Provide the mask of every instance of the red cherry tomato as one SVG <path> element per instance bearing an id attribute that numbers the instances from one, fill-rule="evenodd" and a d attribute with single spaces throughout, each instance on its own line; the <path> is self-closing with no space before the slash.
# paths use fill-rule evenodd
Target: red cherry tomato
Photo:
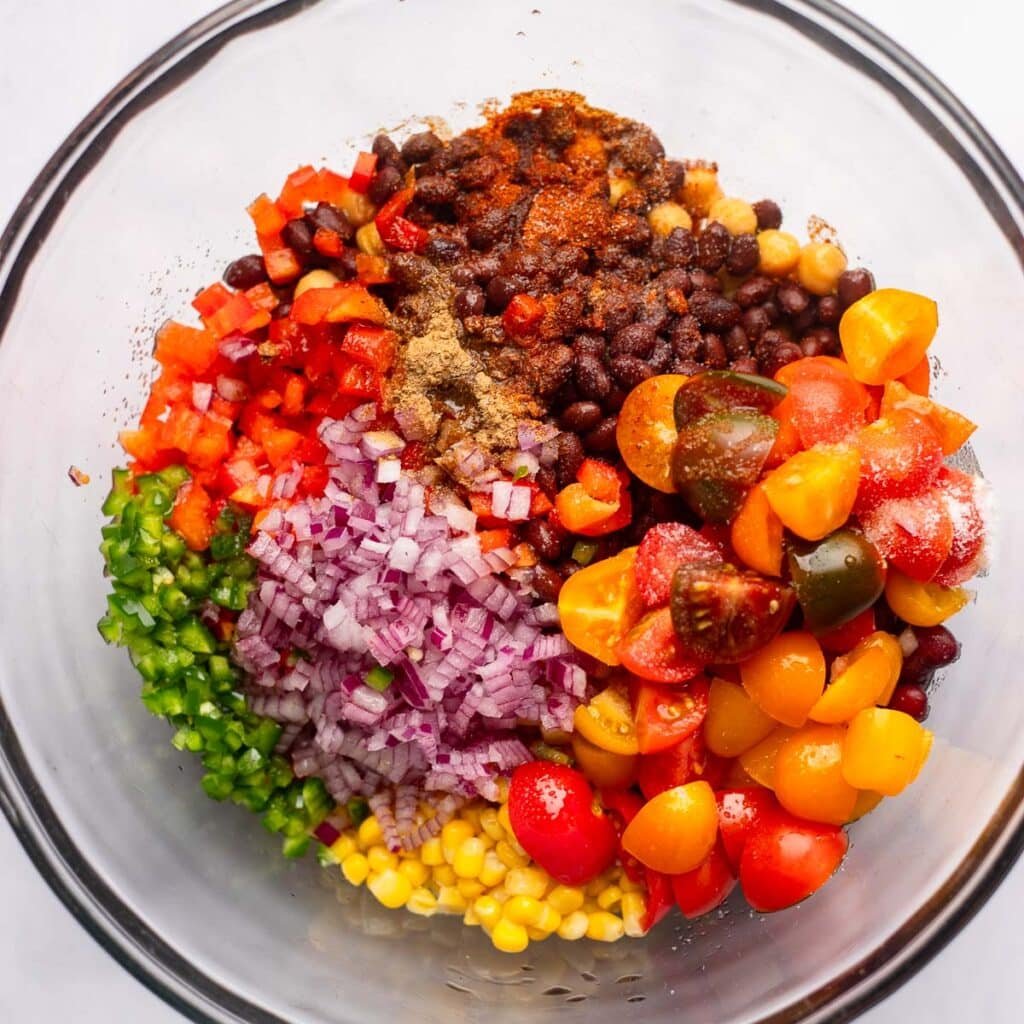
<path id="1" fill-rule="evenodd" d="M 684 740 L 699 728 L 707 714 L 709 685 L 706 678 L 699 678 L 683 687 L 665 687 L 643 682 L 632 686 L 638 747 L 641 754 L 651 754 L 667 749 Z"/>
<path id="2" fill-rule="evenodd" d="M 612 821 L 619 841 L 624 830 L 643 806 L 644 800 L 632 790 L 624 789 L 602 789 L 599 794 L 601 802 Z M 635 883 L 646 885 L 646 872 L 650 870 L 645 867 L 634 857 L 619 847 L 619 860 L 628 878 Z"/>
<path id="3" fill-rule="evenodd" d="M 673 876 L 666 875 L 649 868 L 644 868 L 644 883 L 646 891 L 645 913 L 641 923 L 645 933 L 652 928 L 670 912 L 674 904 L 672 881 Z"/>
<path id="4" fill-rule="evenodd" d="M 673 628 L 671 613 L 667 607 L 649 613 L 627 633 L 619 645 L 616 652 L 624 668 L 634 675 L 646 680 L 663 683 L 679 683 L 687 681 L 702 671 L 703 665 L 689 654 Z"/>
<path id="5" fill-rule="evenodd" d="M 697 730 L 687 738 L 667 749 L 658 753 L 639 756 L 637 768 L 637 782 L 646 799 L 650 799 L 667 790 L 694 781 L 705 780 L 715 789 L 724 778 L 728 767 L 728 761 L 715 755 L 708 750 L 701 730 Z"/>
<path id="6" fill-rule="evenodd" d="M 816 635 L 819 643 L 826 652 L 837 654 L 847 653 L 855 647 L 857 643 L 864 639 L 876 630 L 874 608 L 867 608 L 847 623 Z"/>
<path id="7" fill-rule="evenodd" d="M 715 796 L 719 807 L 719 821 L 720 837 L 724 853 L 733 870 L 738 872 L 742 854 L 747 842 L 756 831 L 765 827 L 767 822 L 783 811 L 771 790 L 760 788 L 744 788 L 718 791 Z"/>
<path id="8" fill-rule="evenodd" d="M 947 587 L 957 586 L 969 579 L 976 573 L 985 540 L 985 523 L 978 505 L 977 494 L 978 482 L 975 478 L 953 468 L 944 466 L 940 471 L 937 481 L 937 487 L 942 495 L 953 525 L 953 535 L 949 555 L 934 576 L 934 582 Z"/>
<path id="9" fill-rule="evenodd" d="M 678 566 L 698 561 L 708 561 L 719 563 L 723 560 L 721 551 L 718 546 L 692 528 L 681 523 L 663 523 L 650 528 L 646 533 L 638 548 L 635 567 L 639 591 L 646 608 L 656 608 L 666 606 L 670 599 L 673 574 Z"/>
<path id="10" fill-rule="evenodd" d="M 740 863 L 740 881 L 745 897 L 754 910 L 765 912 L 780 910 L 798 903 L 821 887 L 836 871 L 847 851 L 848 841 L 846 834 L 837 826 L 805 821 L 786 814 L 771 817 L 765 826 L 754 831 L 744 847 Z"/>
<path id="11" fill-rule="evenodd" d="M 593 791 L 583 775 L 569 767 L 536 760 L 517 768 L 511 778 L 508 804 L 510 820 L 516 839 L 528 854 L 556 880 L 568 885 L 586 884 L 610 866 L 615 859 L 618 843 L 612 820 L 595 807 Z"/>
<path id="12" fill-rule="evenodd" d="M 685 917 L 692 919 L 702 916 L 719 906 L 727 897 L 737 882 L 732 868 L 719 841 L 702 865 L 691 871 L 670 877 L 676 902 Z"/>
<path id="13" fill-rule="evenodd" d="M 854 511 L 861 513 L 888 499 L 914 496 L 929 488 L 936 478 L 942 465 L 943 453 L 939 435 L 928 421 L 908 410 L 896 409 L 860 431 L 852 442 L 861 455 L 860 480 Z"/>
<path id="14" fill-rule="evenodd" d="M 890 499 L 861 514 L 861 524 L 867 537 L 890 563 L 913 579 L 923 582 L 931 580 L 947 560 L 951 552 L 954 531 L 952 521 L 941 490 L 934 488 L 911 498 Z"/>
<path id="15" fill-rule="evenodd" d="M 813 357 L 799 360 L 786 367 L 784 372 L 780 371 L 779 378 L 788 388 L 787 410 L 796 429 L 803 447 L 809 448 L 818 443 L 837 443 L 846 439 L 864 425 L 870 396 L 866 388 L 855 379 L 844 364 L 830 361 L 827 357 Z"/>

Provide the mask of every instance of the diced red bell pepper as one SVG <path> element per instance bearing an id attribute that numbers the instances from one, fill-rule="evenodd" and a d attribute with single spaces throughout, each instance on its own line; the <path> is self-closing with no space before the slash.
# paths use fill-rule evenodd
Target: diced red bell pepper
<path id="1" fill-rule="evenodd" d="M 277 234 L 284 228 L 288 219 L 284 212 L 265 193 L 258 196 L 247 209 L 254 223 L 257 235 L 264 236 Z"/>
<path id="2" fill-rule="evenodd" d="M 628 483 L 628 476 L 624 481 L 620 472 L 610 465 L 600 459 L 584 459 L 576 475 L 577 480 L 589 496 L 599 501 L 614 502 L 619 499 L 624 483 Z"/>
<path id="3" fill-rule="evenodd" d="M 523 338 L 532 335 L 540 325 L 545 313 L 544 305 L 540 301 L 525 293 L 521 293 L 513 296 L 504 310 L 502 317 L 502 322 L 505 332 L 515 338 Z"/>
<path id="4" fill-rule="evenodd" d="M 369 152 L 360 152 L 357 157 L 351 174 L 348 180 L 349 187 L 354 191 L 365 194 L 370 184 L 376 169 L 377 161 L 377 155 Z"/>
<path id="5" fill-rule="evenodd" d="M 311 165 L 305 165 L 297 169 L 289 175 L 276 202 L 277 206 L 290 218 L 296 218 L 302 215 L 304 201 L 314 201 L 318 190 L 319 180 L 318 172 Z"/>
<path id="6" fill-rule="evenodd" d="M 224 461 L 230 454 L 232 445 L 232 422 L 214 413 L 207 413 L 203 418 L 198 432 L 187 454 L 189 463 L 203 469 L 212 469 Z"/>
<path id="7" fill-rule="evenodd" d="M 481 552 L 486 553 L 495 549 L 505 547 L 509 547 L 511 543 L 512 534 L 510 529 L 500 528 L 490 529 L 479 531 L 477 535 L 480 546 Z"/>
<path id="8" fill-rule="evenodd" d="M 161 433 L 161 447 L 177 449 L 187 455 L 190 451 L 202 424 L 202 416 L 187 405 L 183 403 L 173 408 L 164 424 Z"/>
<path id="9" fill-rule="evenodd" d="M 345 195 L 349 190 L 348 179 L 326 168 L 322 168 L 318 173 L 318 177 L 315 200 L 326 202 L 336 206 L 340 205 Z"/>
<path id="10" fill-rule="evenodd" d="M 340 350 L 356 361 L 371 367 L 380 373 L 386 373 L 394 363 L 398 340 L 394 332 L 378 326 L 363 324 L 352 324 L 347 328 Z"/>
<path id="11" fill-rule="evenodd" d="M 271 311 L 279 305 L 279 300 L 267 282 L 263 282 L 245 290 L 245 294 L 254 308 L 260 310 Z"/>
<path id="12" fill-rule="evenodd" d="M 232 298 L 232 292 L 218 281 L 203 290 L 193 299 L 191 304 L 204 320 L 213 314 Z"/>
<path id="13" fill-rule="evenodd" d="M 367 285 L 386 284 L 392 281 L 387 257 L 358 252 L 355 257 L 357 277 L 360 283 Z"/>
<path id="14" fill-rule="evenodd" d="M 379 376 L 372 368 L 352 362 L 338 378 L 338 394 L 358 397 L 375 399 L 380 397 L 381 392 Z"/>
<path id="15" fill-rule="evenodd" d="M 209 315 L 203 317 L 204 323 L 209 330 L 219 339 L 243 329 L 256 313 L 261 313 L 269 319 L 269 314 L 255 309 L 247 296 L 244 292 L 238 292 L 230 296 L 218 309 Z"/>
<path id="16" fill-rule="evenodd" d="M 282 397 L 282 412 L 287 416 L 298 416 L 303 412 L 308 385 L 305 379 L 292 373 L 288 378 Z"/>
<path id="17" fill-rule="evenodd" d="M 359 320 L 368 321 L 372 323 L 384 323 L 388 315 L 387 309 L 382 302 L 369 292 L 364 286 L 357 284 L 344 284 L 334 286 L 337 301 L 325 318 L 330 323 L 341 323 Z"/>
<path id="18" fill-rule="evenodd" d="M 293 454 L 304 439 L 302 434 L 287 427 L 264 431 L 262 437 L 262 443 L 269 462 L 275 469 L 291 458 Z"/>
<path id="19" fill-rule="evenodd" d="M 152 467 L 157 461 L 161 448 L 159 439 L 160 423 L 152 425 L 145 425 L 136 430 L 128 430 L 120 432 L 119 441 L 123 449 L 134 459 L 144 467 Z"/>
<path id="20" fill-rule="evenodd" d="M 209 495 L 203 487 L 194 481 L 188 481 L 180 488 L 168 522 L 172 529 L 181 535 L 192 550 L 199 551 L 206 549 L 213 534 L 213 524 L 210 512 L 212 503 Z"/>
<path id="21" fill-rule="evenodd" d="M 381 207 L 374 219 L 375 224 L 382 235 L 393 225 L 397 218 L 402 216 L 413 198 L 415 191 L 411 188 L 397 190 Z"/>
<path id="22" fill-rule="evenodd" d="M 181 365 L 197 374 L 202 374 L 212 366 L 218 354 L 217 340 L 212 333 L 172 321 L 169 321 L 158 330 L 156 338 L 155 359 L 165 366 L 176 363 Z"/>
<path id="23" fill-rule="evenodd" d="M 335 231 L 324 228 L 317 228 L 313 237 L 313 245 L 317 252 L 328 258 L 337 258 L 341 256 L 344 249 L 344 245 L 340 235 Z"/>
<path id="24" fill-rule="evenodd" d="M 529 485 L 532 494 L 530 510 L 530 518 L 537 518 L 548 514 L 552 512 L 554 508 L 554 504 L 544 491 L 535 482 L 530 482 Z"/>
<path id="25" fill-rule="evenodd" d="M 276 284 L 286 283 L 298 277 L 302 270 L 302 266 L 295 252 L 290 248 L 285 246 L 264 251 L 263 255 L 268 277 Z"/>
<path id="26" fill-rule="evenodd" d="M 507 521 L 493 515 L 491 497 L 490 493 L 470 492 L 469 497 L 470 510 L 477 516 L 477 529 L 490 529 L 501 528 L 507 525 Z"/>
<path id="27" fill-rule="evenodd" d="M 313 325 L 323 322 L 328 314 L 338 301 L 339 294 L 336 285 L 325 288 L 311 288 L 301 293 L 293 302 L 290 317 L 295 323 Z"/>

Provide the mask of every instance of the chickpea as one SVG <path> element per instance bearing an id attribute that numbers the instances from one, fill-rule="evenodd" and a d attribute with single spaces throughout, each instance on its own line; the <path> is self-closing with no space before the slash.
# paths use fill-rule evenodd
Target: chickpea
<path id="1" fill-rule="evenodd" d="M 693 217 L 706 217 L 711 207 L 723 194 L 718 182 L 716 167 L 694 166 L 686 169 L 683 187 L 683 203 Z"/>
<path id="2" fill-rule="evenodd" d="M 767 275 L 780 277 L 790 274 L 797 266 L 801 253 L 799 241 L 791 233 L 769 228 L 758 233 L 757 240 L 760 253 L 759 270 Z"/>
<path id="3" fill-rule="evenodd" d="M 654 206 L 648 214 L 648 221 L 652 230 L 661 237 L 666 237 L 677 227 L 689 230 L 692 226 L 692 219 L 684 206 L 678 203 L 670 201 L 665 201 Z"/>
<path id="4" fill-rule="evenodd" d="M 350 223 L 357 228 L 371 221 L 375 215 L 376 208 L 367 196 L 350 189 L 345 188 L 337 203 Z"/>
<path id="5" fill-rule="evenodd" d="M 709 220 L 718 222 L 725 226 L 732 235 L 753 234 L 757 229 L 757 216 L 751 204 L 739 198 L 733 197 L 724 197 L 716 200 L 711 206 L 708 213 Z"/>
<path id="6" fill-rule="evenodd" d="M 800 253 L 797 269 L 797 278 L 800 284 L 814 295 L 822 296 L 834 293 L 840 276 L 847 268 L 847 258 L 838 246 L 828 242 L 811 242 L 804 246 Z"/>
<path id="7" fill-rule="evenodd" d="M 339 282 L 339 278 L 331 272 L 324 269 L 316 269 L 309 272 L 299 279 L 294 288 L 293 298 L 297 298 L 306 291 L 331 287 Z"/>
<path id="8" fill-rule="evenodd" d="M 356 243 L 359 250 L 367 254 L 376 256 L 385 255 L 386 250 L 375 223 L 370 221 L 358 229 L 355 236 Z"/>
<path id="9" fill-rule="evenodd" d="M 635 182 L 631 178 L 623 176 L 612 176 L 609 180 L 609 199 L 612 207 L 617 206 L 622 197 L 636 188 Z"/>

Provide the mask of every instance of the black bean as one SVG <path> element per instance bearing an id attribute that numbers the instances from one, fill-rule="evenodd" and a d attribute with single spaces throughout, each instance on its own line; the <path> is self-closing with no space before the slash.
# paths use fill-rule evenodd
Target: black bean
<path id="1" fill-rule="evenodd" d="M 687 314 L 680 317 L 670 328 L 669 339 L 672 346 L 674 356 L 678 359 L 689 360 L 694 360 L 698 359 L 703 349 L 703 343 L 700 328 L 696 318 L 691 315 Z"/>
<path id="2" fill-rule="evenodd" d="M 724 369 L 728 366 L 730 359 L 726 348 L 720 336 L 714 333 L 704 334 L 704 361 L 707 368 L 717 370 Z"/>
<path id="3" fill-rule="evenodd" d="M 773 377 L 782 367 L 802 357 L 803 353 L 799 345 L 789 341 L 786 341 L 776 347 L 768 358 L 763 361 L 762 372 L 765 376 Z"/>
<path id="4" fill-rule="evenodd" d="M 722 291 L 722 285 L 717 276 L 705 270 L 697 268 L 690 271 L 689 275 L 692 291 L 700 290 L 719 293 Z"/>
<path id="5" fill-rule="evenodd" d="M 351 240 L 354 235 L 354 229 L 343 212 L 332 204 L 325 202 L 319 202 L 315 208 L 306 215 L 306 219 L 311 222 L 314 227 L 336 232 L 345 241 Z"/>
<path id="6" fill-rule="evenodd" d="M 687 376 L 692 376 L 702 372 L 706 369 L 701 362 L 693 359 L 677 359 L 674 360 L 671 369 L 671 373 Z M 756 363 L 755 368 L 754 372 L 756 372 Z"/>
<path id="7" fill-rule="evenodd" d="M 439 174 L 433 174 L 418 178 L 415 187 L 415 197 L 420 201 L 430 206 L 445 205 L 451 203 L 458 193 L 458 185 L 454 178 Z"/>
<path id="8" fill-rule="evenodd" d="M 746 308 L 762 305 L 774 295 L 776 285 L 772 278 L 763 275 L 759 275 L 750 278 L 739 285 L 734 294 L 734 299 L 741 307 Z"/>
<path id="9" fill-rule="evenodd" d="M 841 316 L 842 310 L 842 306 L 838 297 L 834 295 L 826 295 L 819 299 L 817 305 L 817 320 L 821 325 L 832 327 L 837 325 Z"/>
<path id="10" fill-rule="evenodd" d="M 795 316 L 803 312 L 807 307 L 810 301 L 810 296 L 799 284 L 789 281 L 782 281 L 776 289 L 776 301 L 781 311 L 788 316 Z"/>
<path id="11" fill-rule="evenodd" d="M 307 221 L 303 218 L 297 218 L 288 222 L 282 230 L 281 236 L 286 246 L 290 248 L 301 258 L 309 258 L 315 251 L 313 245 L 313 231 Z"/>
<path id="12" fill-rule="evenodd" d="M 403 144 L 401 148 L 401 155 L 408 164 L 418 164 L 426 162 L 440 150 L 443 145 L 440 139 L 431 131 L 425 131 L 410 136 Z"/>
<path id="13" fill-rule="evenodd" d="M 569 346 L 562 344 L 549 344 L 532 356 L 529 365 L 539 395 L 546 397 L 552 395 L 567 384 L 572 374 L 573 362 L 573 352 Z"/>
<path id="14" fill-rule="evenodd" d="M 385 134 L 378 134 L 372 144 L 371 151 L 378 156 L 378 168 L 385 166 L 395 168 L 402 174 L 407 168 L 405 162 L 396 144 Z"/>
<path id="15" fill-rule="evenodd" d="M 757 268 L 760 258 L 760 252 L 755 234 L 743 234 L 735 237 L 726 264 L 726 268 L 730 274 L 741 277 L 751 273 Z"/>
<path id="16" fill-rule="evenodd" d="M 789 325 L 794 334 L 801 335 L 815 325 L 817 321 L 817 300 L 812 297 L 803 311 L 792 317 Z"/>
<path id="17" fill-rule="evenodd" d="M 770 325 L 770 320 L 762 306 L 754 306 L 744 310 L 740 323 L 748 339 L 756 342 Z"/>
<path id="18" fill-rule="evenodd" d="M 742 373 L 755 374 L 759 373 L 759 367 L 756 359 L 748 356 L 733 360 L 730 365 L 730 369 L 736 372 Z"/>
<path id="19" fill-rule="evenodd" d="M 537 119 L 537 124 L 544 139 L 553 146 L 559 149 L 566 147 L 575 139 L 576 133 L 573 110 L 565 106 L 555 106 L 542 109 Z"/>
<path id="20" fill-rule="evenodd" d="M 743 358 L 749 355 L 750 347 L 747 334 L 742 324 L 735 324 L 725 334 L 723 340 L 726 351 L 731 360 Z"/>
<path id="21" fill-rule="evenodd" d="M 608 350 L 610 356 L 629 355 L 645 358 L 649 355 L 654 346 L 656 338 L 656 330 L 648 324 L 640 323 L 633 323 L 622 328 L 613 335 Z"/>
<path id="22" fill-rule="evenodd" d="M 486 300 L 483 290 L 476 284 L 472 284 L 456 292 L 454 303 L 455 313 L 462 319 L 471 316 L 482 316 L 485 310 Z"/>
<path id="23" fill-rule="evenodd" d="M 630 390 L 652 376 L 654 372 L 646 361 L 635 356 L 629 355 L 619 355 L 611 359 L 609 364 L 612 372 L 618 381 L 626 388 Z"/>
<path id="24" fill-rule="evenodd" d="M 564 429 L 576 432 L 581 434 L 592 429 L 598 425 L 604 417 L 601 406 L 593 401 L 578 401 L 565 408 L 560 417 L 560 424 Z"/>
<path id="25" fill-rule="evenodd" d="M 649 244 L 652 236 L 652 230 L 646 217 L 618 209 L 611 219 L 609 226 L 609 236 L 616 242 L 623 245 L 632 250 L 641 250 Z"/>
<path id="26" fill-rule="evenodd" d="M 448 149 L 453 165 L 460 165 L 480 155 L 483 148 L 481 141 L 473 135 L 460 135 L 453 140 Z"/>
<path id="27" fill-rule="evenodd" d="M 820 340 L 813 330 L 802 337 L 799 344 L 802 352 L 805 357 L 816 357 L 825 354 Z"/>
<path id="28" fill-rule="evenodd" d="M 664 240 L 664 260 L 669 267 L 688 267 L 695 263 L 697 256 L 697 242 L 690 230 L 680 227 L 675 227 Z"/>
<path id="29" fill-rule="evenodd" d="M 250 254 L 239 258 L 229 264 L 224 273 L 223 279 L 230 287 L 238 289 L 246 289 L 256 286 L 267 279 L 266 271 L 262 255 L 257 254 Z"/>
<path id="30" fill-rule="evenodd" d="M 602 336 L 594 334 L 579 334 L 573 343 L 573 351 L 576 356 L 586 354 L 595 356 L 601 358 L 604 354 L 607 346 L 605 340 Z"/>
<path id="31" fill-rule="evenodd" d="M 713 221 L 704 228 L 698 240 L 698 254 L 697 261 L 700 267 L 709 272 L 714 273 L 721 269 L 729 255 L 732 240 L 729 231 L 717 221 Z"/>
<path id="32" fill-rule="evenodd" d="M 585 448 L 589 451 L 602 453 L 615 450 L 617 446 L 616 438 L 617 416 L 609 416 L 583 436 L 582 440 Z"/>
<path id="33" fill-rule="evenodd" d="M 653 350 L 647 358 L 647 362 L 655 373 L 661 373 L 665 371 L 669 365 L 673 357 L 672 346 L 666 338 L 659 337 L 656 341 Z"/>
<path id="34" fill-rule="evenodd" d="M 707 327 L 717 330 L 724 330 L 734 325 L 739 321 L 741 313 L 740 307 L 734 302 L 721 295 L 708 291 L 701 290 L 693 292 L 689 298 L 689 311 L 703 327 Z"/>
<path id="35" fill-rule="evenodd" d="M 774 325 L 779 321 L 781 314 L 777 303 L 772 299 L 761 304 L 761 308 L 768 319 L 770 324 Z"/>
<path id="36" fill-rule="evenodd" d="M 500 165 L 494 157 L 485 155 L 468 162 L 461 167 L 457 175 L 459 183 L 464 189 L 475 190 L 485 188 L 496 177 L 500 170 Z"/>
<path id="37" fill-rule="evenodd" d="M 663 165 L 665 185 L 668 190 L 670 198 L 674 196 L 679 192 L 683 185 L 685 178 L 685 166 L 681 161 L 673 160 L 666 160 Z"/>
<path id="38" fill-rule="evenodd" d="M 500 271 L 500 261 L 496 255 L 475 254 L 466 262 L 466 266 L 470 268 L 474 279 L 482 284 L 488 282 Z"/>
<path id="39" fill-rule="evenodd" d="M 661 296 L 653 291 L 648 291 L 645 295 L 637 312 L 637 321 L 642 325 L 647 326 L 659 333 L 666 329 L 671 320 L 671 314 L 668 306 Z"/>
<path id="40" fill-rule="evenodd" d="M 467 239 L 471 247 L 478 249 L 486 249 L 492 247 L 502 238 L 508 224 L 508 213 L 505 209 L 498 207 L 489 207 L 467 228 Z"/>
<path id="41" fill-rule="evenodd" d="M 403 177 L 401 173 L 395 166 L 385 165 L 372 177 L 367 193 L 369 199 L 377 206 L 383 205 L 402 185 Z"/>
<path id="42" fill-rule="evenodd" d="M 612 414 L 619 412 L 623 405 L 627 396 L 627 392 L 617 384 L 613 383 L 607 394 L 601 403 L 605 412 Z"/>
<path id="43" fill-rule="evenodd" d="M 657 284 L 666 294 L 670 291 L 679 291 L 685 296 L 690 294 L 692 290 L 691 276 L 683 268 L 672 268 L 661 272 L 657 278 Z"/>
<path id="44" fill-rule="evenodd" d="M 353 278 L 357 276 L 358 270 L 356 259 L 358 253 L 357 250 L 350 248 L 345 248 L 337 259 L 328 263 L 327 268 L 342 280 Z"/>
<path id="45" fill-rule="evenodd" d="M 531 545 L 538 556 L 545 561 L 556 561 L 562 554 L 562 539 L 558 531 L 545 520 L 537 518 L 530 521 L 524 531 L 524 539 Z"/>
<path id="46" fill-rule="evenodd" d="M 834 328 L 824 327 L 817 327 L 807 332 L 801 340 L 801 345 L 807 338 L 814 338 L 821 354 L 830 355 L 837 355 L 841 349 L 838 334 Z"/>
<path id="47" fill-rule="evenodd" d="M 563 280 L 575 273 L 583 273 L 587 268 L 589 259 L 585 249 L 570 245 L 559 248 L 552 257 L 549 269 L 552 275 L 558 280 Z"/>
<path id="48" fill-rule="evenodd" d="M 435 236 L 428 241 L 424 249 L 424 255 L 435 262 L 445 264 L 455 263 L 465 252 L 465 246 L 456 239 L 440 236 Z"/>
<path id="49" fill-rule="evenodd" d="M 557 470 L 560 489 L 576 481 L 576 476 L 585 456 L 582 443 L 578 435 L 570 432 L 560 434 L 558 441 L 558 447 Z"/>
<path id="50" fill-rule="evenodd" d="M 664 156 L 664 148 L 655 134 L 646 126 L 638 124 L 631 124 L 618 142 L 617 149 L 623 165 L 626 169 L 643 173 L 651 170 Z"/>
<path id="51" fill-rule="evenodd" d="M 450 274 L 453 284 L 459 287 L 464 287 L 474 283 L 477 279 L 470 264 L 460 264 L 452 269 Z"/>
<path id="52" fill-rule="evenodd" d="M 507 252 L 501 260 L 500 267 L 500 273 L 531 277 L 540 271 L 542 262 L 540 257 L 533 251 L 517 248 Z"/>
<path id="53" fill-rule="evenodd" d="M 492 311 L 497 312 L 503 311 L 514 295 L 525 291 L 528 286 L 528 281 L 524 278 L 514 275 L 499 275 L 494 276 L 488 283 L 486 291 L 487 304 Z"/>
<path id="54" fill-rule="evenodd" d="M 607 372 L 597 356 L 586 354 L 574 356 L 574 377 L 580 393 L 586 397 L 600 402 L 606 397 L 611 387 L 611 381 Z"/>
<path id="55" fill-rule="evenodd" d="M 557 601 L 564 580 L 557 570 L 548 565 L 538 564 L 533 570 L 532 586 L 537 595 L 542 601 L 550 603 Z"/>
<path id="56" fill-rule="evenodd" d="M 535 482 L 543 493 L 549 498 L 553 498 L 557 492 L 558 487 L 556 470 L 549 466 L 540 466 L 535 477 Z"/>
<path id="57" fill-rule="evenodd" d="M 864 268 L 853 268 L 845 271 L 838 277 L 837 288 L 839 301 L 844 309 L 871 292 L 876 288 L 873 276 L 870 271 Z"/>
<path id="58" fill-rule="evenodd" d="M 780 228 L 783 220 L 782 211 L 778 204 L 770 199 L 763 199 L 752 204 L 757 220 L 758 229 L 763 230 Z"/>
<path id="59" fill-rule="evenodd" d="M 432 276 L 432 268 L 428 260 L 414 253 L 406 252 L 399 252 L 391 255 L 389 259 L 389 265 L 392 275 L 399 286 L 407 290 L 416 290 L 422 288 Z"/>

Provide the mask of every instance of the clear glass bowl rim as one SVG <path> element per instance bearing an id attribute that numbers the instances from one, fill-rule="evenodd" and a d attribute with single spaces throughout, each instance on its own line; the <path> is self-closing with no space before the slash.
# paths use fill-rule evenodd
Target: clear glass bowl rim
<path id="1" fill-rule="evenodd" d="M 115 895 L 80 852 L 61 824 L 26 759 L 5 707 L 0 699 L 0 806 L 31 861 L 55 894 L 92 937 L 129 972 L 172 1007 L 201 1024 L 235 1020 L 261 1024 L 288 1024 L 218 984 L 169 946 Z M 108 142 L 124 123 L 200 68 L 229 40 L 292 16 L 310 5 L 310 0 L 232 0 L 178 34 L 118 82 L 70 134 L 35 178 L 0 236 L 0 342 L 17 298 L 20 282 L 53 223 L 77 185 L 102 157 Z M 1024 266 L 1024 182 L 1006 155 L 964 105 L 913 56 L 869 23 L 831 0 L 724 0 L 779 19 L 886 88 L 954 160 L 979 194 Z M 1024 849 L 1024 767 L 994 815 L 955 871 L 909 919 L 858 963 L 808 995 L 757 1023 L 788 1024 L 811 1020 L 848 1021 L 889 994 L 920 969 L 960 931 L 998 887 Z"/>

